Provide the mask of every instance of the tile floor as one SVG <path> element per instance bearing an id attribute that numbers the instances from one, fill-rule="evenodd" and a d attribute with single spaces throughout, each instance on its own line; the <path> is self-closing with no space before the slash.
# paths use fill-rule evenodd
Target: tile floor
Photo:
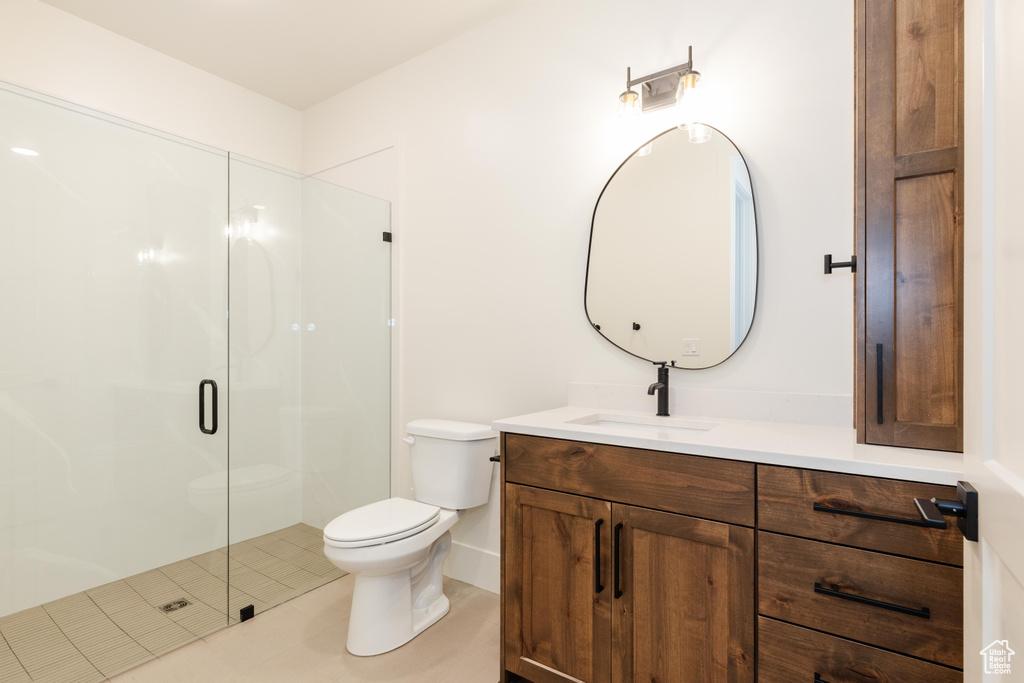
<path id="1" fill-rule="evenodd" d="M 250 621 L 217 632 L 112 679 L 115 683 L 191 683 L 220 682 L 355 683 L 359 682 L 404 683 L 496 683 L 499 677 L 499 599 L 496 594 L 446 578 L 445 591 L 451 601 L 451 612 L 405 646 L 379 656 L 363 658 L 350 655 L 345 647 L 354 576 L 346 576 L 256 616 Z"/>
<path id="2" fill-rule="evenodd" d="M 230 546 L 230 593 L 227 585 L 228 553 L 220 549 L 0 618 L 0 680 L 4 683 L 96 683 L 225 627 L 228 611 L 236 618 L 240 607 L 253 604 L 257 613 L 345 575 L 322 554 L 322 531 L 300 524 Z M 184 599 L 190 604 L 175 611 L 163 612 L 160 605 Z"/>

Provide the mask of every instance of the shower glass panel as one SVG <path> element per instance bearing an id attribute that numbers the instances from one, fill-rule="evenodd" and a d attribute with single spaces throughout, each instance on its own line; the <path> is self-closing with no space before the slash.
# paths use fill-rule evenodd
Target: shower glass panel
<path id="1" fill-rule="evenodd" d="M 253 605 L 255 614 L 342 575 L 323 555 L 322 528 L 333 518 L 356 507 L 389 496 L 390 464 L 390 247 L 381 237 L 390 227 L 390 203 L 313 178 L 309 178 L 232 154 L 230 164 L 230 418 L 231 426 L 230 515 L 230 619 L 238 619 L 242 608 Z"/>
<path id="2" fill-rule="evenodd" d="M 80 607 L 118 623 L 117 612 L 134 603 L 151 606 L 185 597 L 183 588 L 199 565 L 186 559 L 227 546 L 226 487 L 209 496 L 196 482 L 226 477 L 228 455 L 224 407 L 216 434 L 212 432 L 214 391 L 208 383 L 205 416 L 199 414 L 200 381 L 215 380 L 223 403 L 228 380 L 227 297 L 227 154 L 12 86 L 0 85 L 0 362 L 0 617 L 31 609 L 60 626 L 68 614 L 52 601 L 87 590 L 88 598 Z M 180 644 L 226 623 L 226 589 L 194 586 L 190 619 L 149 651 Z"/>
<path id="3" fill-rule="evenodd" d="M 305 550 L 280 538 L 301 521 L 300 435 L 287 424 L 289 411 L 301 401 L 301 346 L 297 324 L 300 318 L 301 176 L 232 154 L 230 162 L 230 375 L 231 466 L 230 475 L 230 577 L 229 618 L 238 620 L 242 608 L 252 605 L 256 614 L 295 595 L 304 572 L 296 561 Z M 319 535 L 312 530 L 298 538 L 319 543 Z M 306 559 L 317 559 L 311 552 Z"/>
<path id="4" fill-rule="evenodd" d="M 339 514 L 390 496 L 391 295 L 391 243 L 383 241 L 383 233 L 391 230 L 391 203 L 309 176 L 302 185 L 303 228 L 302 351 L 303 360 L 302 423 L 303 521 L 321 529 Z"/>

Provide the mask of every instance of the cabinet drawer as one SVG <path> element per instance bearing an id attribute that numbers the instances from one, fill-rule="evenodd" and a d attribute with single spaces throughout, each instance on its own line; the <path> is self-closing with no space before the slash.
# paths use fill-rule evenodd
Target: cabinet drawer
<path id="1" fill-rule="evenodd" d="M 762 683 L 811 683 L 816 680 L 815 676 L 828 683 L 906 683 L 914 681 L 926 681 L 930 683 L 963 683 L 963 673 L 954 670 L 770 619 L 759 617 L 758 680 Z"/>
<path id="2" fill-rule="evenodd" d="M 754 526 L 755 490 L 755 465 L 750 463 L 513 434 L 506 434 L 503 456 L 507 481 L 720 521 L 749 526 Z"/>
<path id="3" fill-rule="evenodd" d="M 761 529 L 962 566 L 963 559 L 963 539 L 952 517 L 946 530 L 919 526 L 920 517 L 914 502 L 915 497 L 956 499 L 956 487 L 917 483 L 774 466 L 758 465 L 758 524 Z M 865 517 L 842 513 L 846 511 L 859 513 Z"/>
<path id="4" fill-rule="evenodd" d="M 962 667 L 962 569 L 953 567 L 764 532 L 758 532 L 759 604 L 761 614 L 954 667 Z"/>

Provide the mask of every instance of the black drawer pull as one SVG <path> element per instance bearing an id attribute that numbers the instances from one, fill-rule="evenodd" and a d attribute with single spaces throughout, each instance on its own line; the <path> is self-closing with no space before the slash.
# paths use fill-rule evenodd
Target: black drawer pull
<path id="1" fill-rule="evenodd" d="M 863 597 L 847 593 L 840 591 L 836 585 L 832 583 L 831 588 L 825 588 L 821 584 L 816 582 L 814 585 L 814 592 L 838 598 L 885 609 L 926 619 L 930 619 L 930 612 L 929 608 L 914 609 L 895 604 Z"/>
<path id="2" fill-rule="evenodd" d="M 595 550 L 594 555 L 595 593 L 601 593 L 604 587 L 601 581 L 601 528 L 603 524 L 603 519 L 599 519 L 595 521 Z"/>
<path id="3" fill-rule="evenodd" d="M 879 425 L 884 424 L 884 363 L 883 344 L 879 343 L 876 346 L 876 380 L 877 398 L 876 396 L 877 412 L 876 420 Z"/>
<path id="4" fill-rule="evenodd" d="M 813 511 L 825 512 L 835 514 L 851 516 L 893 523 L 922 527 L 931 527 L 932 525 L 921 519 L 914 519 L 846 509 L 827 506 L 815 502 L 813 505 Z"/>
<path id="5" fill-rule="evenodd" d="M 822 678 L 818 672 L 814 672 L 814 676 L 813 683 L 829 683 L 829 682 Z"/>
<path id="6" fill-rule="evenodd" d="M 613 542 L 613 553 L 614 557 L 613 568 L 613 575 L 614 591 L 613 596 L 617 599 L 622 597 L 623 593 L 620 587 L 620 550 L 621 546 L 620 539 L 620 534 L 624 524 L 620 522 L 614 527 Z"/>

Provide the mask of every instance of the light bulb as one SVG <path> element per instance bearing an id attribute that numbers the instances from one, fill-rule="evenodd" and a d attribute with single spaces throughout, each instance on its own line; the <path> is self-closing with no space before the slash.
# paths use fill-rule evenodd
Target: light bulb
<path id="1" fill-rule="evenodd" d="M 700 77 L 699 72 L 693 71 L 689 71 L 680 78 L 677 86 L 676 95 L 677 104 L 682 100 L 685 94 L 693 92 Z"/>
<path id="2" fill-rule="evenodd" d="M 619 116 L 631 116 L 641 114 L 641 105 L 639 93 L 631 89 L 620 94 L 619 99 Z"/>
<path id="3" fill-rule="evenodd" d="M 698 144 L 706 142 L 711 139 L 712 129 L 706 125 L 698 123 L 690 123 L 686 129 L 688 133 L 690 143 Z"/>

